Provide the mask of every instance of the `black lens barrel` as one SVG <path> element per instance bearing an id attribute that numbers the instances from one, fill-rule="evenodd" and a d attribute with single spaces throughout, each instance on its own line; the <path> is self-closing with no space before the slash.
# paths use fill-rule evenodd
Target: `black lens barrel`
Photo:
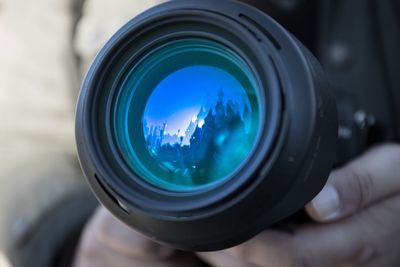
<path id="1" fill-rule="evenodd" d="M 179 0 L 166 3 L 149 10 L 130 21 L 116 33 L 100 52 L 93 63 L 82 86 L 76 116 L 76 137 L 80 161 L 87 179 L 99 201 L 117 217 L 126 223 L 154 240 L 185 250 L 204 251 L 223 249 L 245 241 L 269 226 L 299 210 L 318 193 L 325 183 L 334 161 L 337 135 L 337 122 L 335 101 L 329 90 L 329 84 L 319 64 L 310 52 L 282 27 L 267 15 L 247 5 L 231 1 L 184 1 Z M 114 96 L 122 72 L 150 51 L 166 42 L 183 38 L 202 38 L 218 42 L 228 47 L 245 59 L 257 78 L 261 106 L 264 111 L 261 134 L 257 146 L 246 165 L 231 179 L 219 187 L 198 192 L 176 193 L 149 187 L 137 182 L 136 175 L 127 168 L 115 148 L 115 142 L 110 134 L 109 102 Z"/>

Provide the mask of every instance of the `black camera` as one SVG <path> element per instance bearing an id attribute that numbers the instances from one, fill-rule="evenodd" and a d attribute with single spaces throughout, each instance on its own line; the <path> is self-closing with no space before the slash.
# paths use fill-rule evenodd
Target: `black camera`
<path id="1" fill-rule="evenodd" d="M 356 113 L 358 125 L 354 123 L 354 113 L 344 98 L 336 97 L 318 61 L 298 40 L 270 17 L 253 7 L 234 1 L 188 0 L 177 0 L 160 5 L 147 11 L 130 21 L 113 36 L 96 57 L 83 83 L 77 108 L 76 136 L 80 162 L 91 188 L 102 204 L 121 220 L 152 239 L 184 250 L 203 251 L 223 249 L 244 242 L 267 227 L 297 212 L 321 190 L 334 164 L 341 164 L 364 149 L 367 144 L 365 130 L 376 123 L 374 116 L 361 112 Z M 338 140 L 338 134 L 345 137 L 348 131 L 360 132 L 345 142 Z"/>

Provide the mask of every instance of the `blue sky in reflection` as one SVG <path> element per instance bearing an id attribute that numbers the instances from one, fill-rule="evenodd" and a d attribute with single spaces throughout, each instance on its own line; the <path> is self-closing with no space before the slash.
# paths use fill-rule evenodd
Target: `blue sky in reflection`
<path id="1" fill-rule="evenodd" d="M 207 112 L 218 99 L 218 94 L 223 90 L 225 102 L 229 100 L 237 102 L 239 106 L 239 113 L 243 113 L 245 106 L 250 107 L 249 101 L 245 91 L 240 83 L 232 75 L 225 71 L 215 67 L 198 65 L 184 68 L 172 73 L 159 83 L 151 95 L 146 106 L 143 119 L 145 135 L 149 128 L 154 127 L 162 127 L 165 123 L 165 130 L 164 134 L 184 136 L 185 131 L 191 122 L 197 124 L 200 128 L 204 121 L 197 117 L 201 111 Z"/>

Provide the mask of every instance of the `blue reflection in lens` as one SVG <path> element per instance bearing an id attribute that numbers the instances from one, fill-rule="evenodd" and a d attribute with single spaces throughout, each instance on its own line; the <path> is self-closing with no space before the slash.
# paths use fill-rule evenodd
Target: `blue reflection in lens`
<path id="1" fill-rule="evenodd" d="M 116 94 L 111 106 L 113 111 L 111 122 L 118 151 L 129 167 L 141 180 L 166 190 L 180 192 L 196 191 L 227 180 L 235 174 L 247 161 L 257 141 L 261 123 L 260 116 L 258 89 L 256 79 L 246 62 L 236 53 L 227 47 L 212 41 L 200 39 L 184 39 L 165 44 L 148 53 L 133 64 L 123 76 L 123 82 L 116 87 Z"/>
<path id="2" fill-rule="evenodd" d="M 158 143 L 172 145 L 176 144 L 189 145 L 191 137 L 196 127 L 203 128 L 207 115 L 219 115 L 215 118 L 221 123 L 233 119 L 226 116 L 237 116 L 237 119 L 243 120 L 245 110 L 251 110 L 250 105 L 245 92 L 239 82 L 227 72 L 218 68 L 209 66 L 192 66 L 176 71 L 161 82 L 155 89 L 148 101 L 144 114 L 143 120 L 145 137 L 149 141 L 153 139 L 148 145 L 152 151 L 156 148 Z M 224 113 L 228 108 L 230 112 Z M 156 136 L 151 135 L 156 131 Z"/>
<path id="3" fill-rule="evenodd" d="M 156 161 L 175 175 L 168 180 L 176 184 L 186 185 L 205 184 L 222 178 L 238 166 L 252 147 L 248 145 L 248 140 L 251 123 L 251 107 L 246 92 L 237 79 L 224 70 L 210 66 L 191 66 L 179 70 L 171 74 L 159 83 L 148 100 L 143 117 L 143 127 L 147 148 Z M 238 142 L 243 142 L 247 147 L 242 147 Z"/>

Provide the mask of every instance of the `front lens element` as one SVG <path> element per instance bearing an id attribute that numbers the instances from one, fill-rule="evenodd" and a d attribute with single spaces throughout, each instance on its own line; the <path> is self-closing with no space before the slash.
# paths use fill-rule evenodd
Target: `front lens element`
<path id="1" fill-rule="evenodd" d="M 221 44 L 207 40 L 191 39 L 176 41 L 165 45 L 147 54 L 129 70 L 119 89 L 114 106 L 114 132 L 119 150 L 130 168 L 143 180 L 161 188 L 172 191 L 193 191 L 224 181 L 233 175 L 246 161 L 255 145 L 260 127 L 260 115 L 257 84 L 254 76 L 247 64 L 240 56 Z"/>

